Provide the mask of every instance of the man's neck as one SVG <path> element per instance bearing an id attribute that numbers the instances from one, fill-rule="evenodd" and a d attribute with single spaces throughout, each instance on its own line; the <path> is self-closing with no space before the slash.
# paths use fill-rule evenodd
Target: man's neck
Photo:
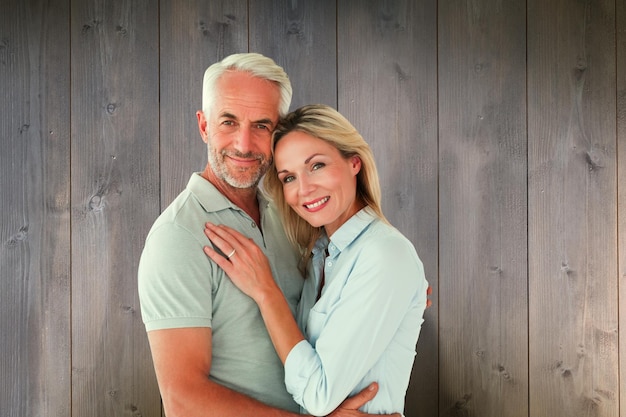
<path id="1" fill-rule="evenodd" d="M 224 181 L 215 176 L 214 172 L 207 166 L 201 175 L 201 176 L 215 186 L 221 194 L 227 198 L 234 204 L 240 208 L 250 216 L 254 220 L 258 227 L 261 227 L 260 222 L 260 212 L 257 197 L 257 187 L 245 188 L 237 188 L 233 187 Z"/>

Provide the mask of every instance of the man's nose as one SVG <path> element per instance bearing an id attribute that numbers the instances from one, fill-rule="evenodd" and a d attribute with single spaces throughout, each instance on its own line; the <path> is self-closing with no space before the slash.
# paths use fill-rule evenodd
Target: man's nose
<path id="1" fill-rule="evenodd" d="M 253 137 L 252 135 L 251 128 L 246 126 L 240 126 L 237 132 L 234 145 L 236 149 L 242 153 L 246 153 L 250 151 L 252 147 L 252 141 Z"/>

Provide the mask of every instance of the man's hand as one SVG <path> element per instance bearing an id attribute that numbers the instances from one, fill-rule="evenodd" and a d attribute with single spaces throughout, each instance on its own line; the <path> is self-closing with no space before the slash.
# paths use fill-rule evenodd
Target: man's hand
<path id="1" fill-rule="evenodd" d="M 357 394 L 348 398 L 341 403 L 338 408 L 326 417 L 358 417 L 369 416 L 371 415 L 359 411 L 358 409 L 374 398 L 378 391 L 378 384 L 374 382 Z M 386 416 L 395 417 L 402 417 L 397 413 Z"/>

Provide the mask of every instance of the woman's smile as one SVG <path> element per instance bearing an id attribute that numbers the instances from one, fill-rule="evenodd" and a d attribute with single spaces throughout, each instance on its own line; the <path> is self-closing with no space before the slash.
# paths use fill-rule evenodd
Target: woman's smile
<path id="1" fill-rule="evenodd" d="M 321 139 L 300 131 L 293 131 L 281 138 L 276 145 L 274 157 L 279 178 L 283 185 L 283 191 L 286 203 L 300 216 L 314 227 L 324 227 L 329 236 L 351 217 L 362 208 L 362 203 L 356 199 L 356 177 L 361 167 L 361 160 L 357 157 L 345 158 L 333 145 Z"/>
<path id="2" fill-rule="evenodd" d="M 325 203 L 329 201 L 330 197 L 327 196 L 316 201 L 311 203 L 306 203 L 302 205 L 307 209 L 311 211 L 317 211 L 317 209 L 321 209 L 321 208 Z"/>

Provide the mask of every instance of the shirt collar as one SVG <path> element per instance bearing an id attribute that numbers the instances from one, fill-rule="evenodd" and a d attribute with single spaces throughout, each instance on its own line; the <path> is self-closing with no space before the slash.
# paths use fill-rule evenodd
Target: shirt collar
<path id="1" fill-rule="evenodd" d="M 324 232 L 317 240 L 312 250 L 314 255 L 323 251 L 328 247 L 329 255 L 333 256 L 342 251 L 356 239 L 377 217 L 371 210 L 366 207 L 358 212 L 345 222 L 329 239 Z"/>
<path id="2" fill-rule="evenodd" d="M 186 188 L 196 197 L 200 204 L 206 212 L 216 212 L 227 209 L 233 209 L 241 211 L 241 209 L 227 198 L 210 182 L 201 176 L 201 173 L 197 172 L 190 177 Z M 269 202 L 260 191 L 257 191 L 257 199 L 259 202 L 259 206 L 262 210 L 268 206 Z"/>

